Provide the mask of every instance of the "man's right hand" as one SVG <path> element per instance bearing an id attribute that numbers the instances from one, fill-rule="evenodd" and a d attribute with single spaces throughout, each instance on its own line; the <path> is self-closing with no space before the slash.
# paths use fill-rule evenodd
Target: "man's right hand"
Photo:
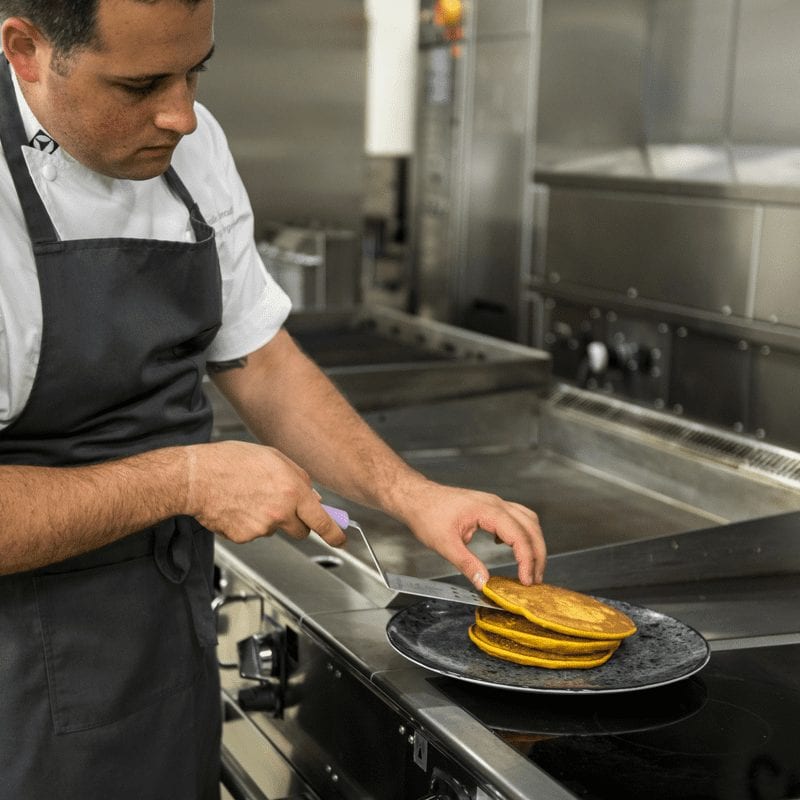
<path id="1" fill-rule="evenodd" d="M 346 541 L 346 535 L 324 510 L 307 472 L 279 451 L 271 447 L 238 441 L 225 441 L 187 447 L 187 514 L 194 517 L 205 527 L 236 543 L 244 543 L 263 536 L 270 536 L 279 528 L 295 539 L 303 539 L 313 530 L 331 546 L 342 546 Z"/>

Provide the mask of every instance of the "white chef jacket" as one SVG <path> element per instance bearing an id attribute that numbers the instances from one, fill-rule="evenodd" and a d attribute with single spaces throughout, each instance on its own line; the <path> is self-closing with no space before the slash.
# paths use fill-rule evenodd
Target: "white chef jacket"
<path id="1" fill-rule="evenodd" d="M 172 165 L 199 207 L 208 224 L 214 227 L 222 277 L 222 325 L 208 352 L 208 361 L 227 361 L 245 356 L 270 340 L 282 326 L 290 310 L 290 300 L 265 270 L 253 240 L 253 212 L 221 128 L 208 110 L 198 103 L 195 107 L 198 121 L 197 131 L 183 138 L 174 152 Z M 118 237 L 194 241 L 194 236 L 184 203 L 171 193 L 163 177 L 141 181 L 112 179 L 85 168 L 60 147 L 23 147 L 27 167 L 61 240 Z M 42 310 L 34 256 L 19 202 L 5 158 L 0 159 L 0 430 L 6 427 L 23 409 L 29 396 L 38 365 L 42 328 Z M 12 70 L 12 77 L 28 141 L 43 130 L 27 105 Z"/>

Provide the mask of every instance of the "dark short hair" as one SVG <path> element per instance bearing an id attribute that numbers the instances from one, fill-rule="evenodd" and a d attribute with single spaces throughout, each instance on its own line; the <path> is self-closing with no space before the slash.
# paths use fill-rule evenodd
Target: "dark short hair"
<path id="1" fill-rule="evenodd" d="M 67 57 L 73 50 L 96 44 L 96 20 L 98 4 L 103 0 L 0 0 L 0 21 L 16 15 L 30 20 L 45 35 L 54 48 L 59 57 Z M 188 5 L 195 5 L 202 0 L 181 0 Z M 154 4 L 160 0 L 135 0 L 144 3 Z"/>

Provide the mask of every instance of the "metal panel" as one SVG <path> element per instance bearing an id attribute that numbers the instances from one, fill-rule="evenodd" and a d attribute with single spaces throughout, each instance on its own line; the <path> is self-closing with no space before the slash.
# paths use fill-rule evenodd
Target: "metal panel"
<path id="1" fill-rule="evenodd" d="M 414 289 L 417 294 L 416 310 L 424 316 L 445 321 L 453 320 L 456 289 L 460 282 L 460 268 L 456 257 L 463 214 L 463 194 L 460 183 L 460 166 L 463 160 L 464 59 L 456 55 L 449 45 L 421 49 L 419 66 L 416 158 L 414 184 L 413 248 L 414 252 Z"/>
<path id="2" fill-rule="evenodd" d="M 465 166 L 467 173 L 466 259 L 463 292 L 461 299 L 461 320 L 473 321 L 472 327 L 478 327 L 475 311 L 484 313 L 482 330 L 515 339 L 520 291 L 520 261 L 524 186 L 526 182 L 528 105 L 525 99 L 530 91 L 531 48 L 528 36 L 480 40 L 475 44 L 475 68 L 469 148 Z"/>
<path id="3" fill-rule="evenodd" d="M 658 585 L 709 581 L 718 579 L 797 574 L 800 555 L 796 542 L 800 533 L 800 514 L 794 512 L 765 518 L 750 520 L 662 537 L 656 537 L 559 555 L 550 565 L 553 572 L 573 586 L 597 587 Z"/>
<path id="4" fill-rule="evenodd" d="M 800 209 L 789 207 L 766 207 L 763 212 L 758 274 L 756 283 L 754 315 L 757 319 L 800 327 L 800 268 Z"/>
<path id="5" fill-rule="evenodd" d="M 640 297 L 728 314 L 743 315 L 747 313 L 748 286 L 752 245 L 754 210 L 737 204 L 688 199 L 677 200 L 655 196 L 560 189 L 553 188 L 550 194 L 550 209 L 547 239 L 547 269 L 550 282 L 569 282 L 624 294 L 632 298 Z"/>
<path id="6" fill-rule="evenodd" d="M 562 384 L 555 388 L 551 402 L 542 405 L 541 448 L 552 448 L 569 463 L 583 465 L 582 469 L 629 488 L 635 485 L 651 503 L 650 515 L 666 498 L 676 511 L 692 509 L 709 523 L 736 520 L 800 509 L 800 468 L 796 454 L 721 428 L 637 406 L 610 395 L 584 391 Z M 652 517 L 634 520 L 627 499 L 624 512 L 619 497 L 614 506 L 605 509 L 581 507 L 591 521 L 582 535 L 588 537 L 597 525 L 608 523 L 627 539 L 658 535 Z M 568 499 L 557 495 L 558 489 L 548 486 L 545 496 L 555 504 L 557 521 L 571 507 Z M 561 542 L 562 531 L 545 527 L 550 538 Z M 584 497 L 584 490 L 572 487 L 572 495 Z M 607 533 L 593 540 L 598 543 Z M 587 540 L 580 547 L 592 544 Z"/>
<path id="7" fill-rule="evenodd" d="M 800 96 L 797 77 L 800 72 L 800 50 L 797 45 L 797 34 L 800 29 L 800 5 L 794 0 L 741 0 L 741 10 L 734 92 L 734 102 L 731 133 L 733 141 L 743 144 L 762 144 L 797 145 L 800 128 Z M 800 170 L 796 170 L 795 175 L 800 178 Z"/>
<path id="8" fill-rule="evenodd" d="M 530 0 L 503 0 L 499 2 L 495 0 L 479 0 L 475 3 L 476 23 L 478 37 L 497 34 L 514 34 L 527 29 L 531 23 L 530 16 Z"/>
<path id="9" fill-rule="evenodd" d="M 644 67 L 644 44 L 647 38 L 647 7 L 641 0 L 570 0 L 544 3 L 542 10 L 542 35 L 537 136 L 537 165 L 542 167 L 587 154 L 628 147 L 635 151 L 642 139 L 641 100 L 641 78 Z"/>
<path id="10" fill-rule="evenodd" d="M 740 430 L 747 429 L 751 353 L 747 347 L 731 340 L 701 335 L 681 329 L 674 341 L 669 403 L 672 409 L 685 414 L 690 418 L 712 421 Z"/>
<path id="11" fill-rule="evenodd" d="M 217 4 L 215 20 L 216 50 L 212 67 L 201 82 L 200 99 L 213 111 L 227 132 L 231 148 L 254 207 L 257 238 L 262 236 L 262 227 L 270 220 L 290 221 L 303 224 L 313 220 L 325 226 L 359 230 L 363 190 L 366 66 L 366 27 L 362 0 L 272 0 L 268 2 L 227 1 Z"/>
<path id="12" fill-rule="evenodd" d="M 800 394 L 797 389 L 800 372 L 800 355 L 762 348 L 756 352 L 753 360 L 752 419 L 750 427 L 752 432 L 772 442 L 779 443 L 787 447 L 800 448 Z"/>
<path id="13" fill-rule="evenodd" d="M 595 3 L 590 0 L 552 0 L 544 3 L 542 34 L 542 80 L 538 129 L 538 169 L 571 173 L 732 186 L 751 193 L 761 187 L 797 186 L 800 182 L 798 131 L 800 127 L 800 102 L 795 79 L 800 63 L 794 35 L 800 25 L 800 6 L 791 0 L 635 0 Z"/>
<path id="14" fill-rule="evenodd" d="M 612 154 L 627 174 L 647 174 L 658 165 L 649 163 L 645 152 L 638 152 L 642 143 L 723 142 L 729 116 L 728 95 L 730 53 L 734 34 L 734 0 L 619 0 L 600 4 L 585 0 L 558 1 L 544 3 L 542 39 L 542 84 L 540 92 L 539 145 L 541 167 L 556 158 L 579 161 L 594 152 Z"/>
<path id="15" fill-rule="evenodd" d="M 644 91 L 644 118 L 647 141 L 654 144 L 669 142 L 720 142 L 724 140 L 729 114 L 729 92 L 731 49 L 734 42 L 736 1 L 732 0 L 654 0 L 650 4 L 650 35 Z"/>

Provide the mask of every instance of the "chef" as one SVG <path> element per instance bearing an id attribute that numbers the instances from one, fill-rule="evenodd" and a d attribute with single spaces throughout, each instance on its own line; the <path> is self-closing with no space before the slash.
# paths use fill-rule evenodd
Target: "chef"
<path id="1" fill-rule="evenodd" d="M 332 546 L 343 545 L 346 536 L 324 511 L 311 480 L 392 515 L 479 586 L 489 573 L 466 546 L 480 528 L 512 547 L 523 583 L 541 580 L 546 553 L 535 513 L 492 495 L 435 484 L 413 470 L 380 441 L 283 329 L 290 302 L 264 271 L 254 246 L 252 212 L 223 135 L 210 113 L 195 102 L 196 82 L 213 54 L 213 0 L 0 0 L 3 57 L 0 69 L 0 470 L 0 799 L 139 800 L 217 798 L 219 771 L 219 695 L 210 604 L 214 533 L 239 543 L 280 531 L 300 539 L 314 530 Z M 200 385 L 206 370 L 262 443 L 210 442 L 211 409 Z"/>

